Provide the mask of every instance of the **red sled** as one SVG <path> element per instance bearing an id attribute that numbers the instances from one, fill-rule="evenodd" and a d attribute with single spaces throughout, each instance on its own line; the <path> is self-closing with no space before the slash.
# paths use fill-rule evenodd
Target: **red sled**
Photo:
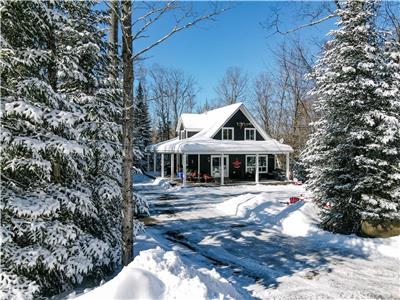
<path id="1" fill-rule="evenodd" d="M 292 204 L 293 204 L 301 200 L 300 198 L 296 197 L 292 197 L 288 200 L 290 200 L 289 203 Z"/>

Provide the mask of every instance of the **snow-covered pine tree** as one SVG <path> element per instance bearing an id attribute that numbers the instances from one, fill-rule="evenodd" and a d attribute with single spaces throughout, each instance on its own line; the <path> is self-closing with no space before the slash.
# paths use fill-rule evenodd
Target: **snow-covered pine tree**
<path id="1" fill-rule="evenodd" d="M 370 128 L 368 136 L 365 139 L 367 143 L 365 146 L 368 151 L 364 154 L 364 164 L 370 163 L 360 184 L 364 187 L 361 197 L 361 215 L 362 219 L 375 226 L 380 225 L 384 227 L 389 227 L 394 224 L 400 224 L 400 44 L 391 33 L 380 35 L 386 37 L 382 44 L 379 59 L 379 65 L 375 94 L 375 102 L 370 104 L 370 111 L 365 114 L 364 117 Z"/>
<path id="2" fill-rule="evenodd" d="M 147 101 L 141 82 L 139 82 L 136 93 L 134 117 L 134 139 L 133 139 L 135 147 L 141 154 L 143 156 L 146 147 L 151 144 L 151 128 L 150 119 Z M 137 167 L 144 167 L 145 161 L 139 158 L 135 163 Z"/>
<path id="3" fill-rule="evenodd" d="M 306 149 L 303 154 L 303 160 L 308 167 L 309 179 L 307 186 L 312 191 L 315 201 L 322 209 L 322 226 L 331 231 L 345 233 L 359 232 L 361 220 L 369 220 L 383 224 L 398 219 L 398 203 L 393 196 L 393 191 L 398 184 L 399 157 L 398 152 L 398 136 L 399 126 L 395 103 L 398 99 L 398 95 L 383 92 L 382 89 L 393 89 L 388 87 L 381 70 L 382 52 L 376 30 L 375 18 L 378 6 L 376 1 L 349 0 L 342 3 L 342 8 L 338 10 L 339 28 L 331 32 L 333 39 L 328 44 L 314 71 L 313 77 L 316 81 L 316 87 L 312 92 L 316 97 L 316 108 L 321 117 L 314 125 L 315 130 L 308 141 Z"/>
<path id="4" fill-rule="evenodd" d="M 1 218 L 2 236 L 0 284 L 3 298 L 21 297 L 27 299 L 37 295 L 50 295 L 66 289 L 88 277 L 99 278 L 119 260 L 120 238 L 119 210 L 120 206 L 120 129 L 114 121 L 120 112 L 115 95 L 115 83 L 109 81 L 104 68 L 106 55 L 96 13 L 92 10 L 94 2 L 85 1 L 39 1 L 1 1 L 1 71 L 1 110 L 2 114 L 1 133 L 1 165 L 2 187 Z"/>

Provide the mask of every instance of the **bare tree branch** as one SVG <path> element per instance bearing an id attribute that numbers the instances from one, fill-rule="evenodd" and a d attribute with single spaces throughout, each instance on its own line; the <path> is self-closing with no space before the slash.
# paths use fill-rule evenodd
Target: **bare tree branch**
<path id="1" fill-rule="evenodd" d="M 194 20 L 189 22 L 184 25 L 180 26 L 174 26 L 174 28 L 168 33 L 153 43 L 139 51 L 134 54 L 132 58 L 134 60 L 141 56 L 144 53 L 150 50 L 163 42 L 182 30 L 187 29 L 194 26 L 195 25 L 200 22 L 208 19 L 212 19 L 215 16 L 227 10 L 228 9 L 220 9 L 222 10 L 215 11 L 209 14 L 199 17 Z"/>

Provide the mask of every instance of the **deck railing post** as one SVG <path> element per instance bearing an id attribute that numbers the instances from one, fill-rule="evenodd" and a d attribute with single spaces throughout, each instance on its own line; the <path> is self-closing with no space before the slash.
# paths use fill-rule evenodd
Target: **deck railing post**
<path id="1" fill-rule="evenodd" d="M 153 154 L 153 168 L 154 176 L 157 171 L 157 167 L 156 164 L 157 156 L 155 151 Z"/>
<path id="2" fill-rule="evenodd" d="M 256 154 L 256 163 L 255 178 L 255 183 L 258 184 L 259 184 L 259 154 Z"/>
<path id="3" fill-rule="evenodd" d="M 164 153 L 162 153 L 161 156 L 161 178 L 164 178 L 164 173 L 165 175 L 164 170 Z"/>
<path id="4" fill-rule="evenodd" d="M 183 174 L 183 186 L 187 185 L 186 184 L 186 180 L 187 176 L 186 177 L 186 172 L 187 166 L 186 168 L 187 160 L 187 156 L 188 155 L 184 154 L 182 156 Z"/>
<path id="5" fill-rule="evenodd" d="M 289 176 L 290 174 L 289 167 L 289 153 L 287 153 L 286 156 L 286 180 L 290 181 L 289 180 Z"/>
<path id="6" fill-rule="evenodd" d="M 220 184 L 223 185 L 224 185 L 224 154 L 221 154 L 220 172 Z"/>
<path id="7" fill-rule="evenodd" d="M 171 157 L 171 180 L 174 180 L 175 170 L 175 162 L 174 155 L 172 152 Z"/>

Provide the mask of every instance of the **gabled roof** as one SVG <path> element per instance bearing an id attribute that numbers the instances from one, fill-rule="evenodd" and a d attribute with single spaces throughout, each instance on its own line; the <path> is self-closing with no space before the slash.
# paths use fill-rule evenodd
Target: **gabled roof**
<path id="1" fill-rule="evenodd" d="M 250 154 L 263 153 L 280 154 L 293 152 L 292 147 L 281 143 L 270 137 L 257 122 L 242 103 L 237 103 L 216 109 L 200 114 L 182 114 L 177 126 L 177 131 L 183 123 L 185 130 L 199 131 L 198 133 L 189 138 L 183 139 L 176 138 L 153 145 L 147 147 L 146 150 L 150 152 L 163 153 L 175 153 L 200 154 L 225 153 L 229 154 L 236 153 L 243 153 Z M 248 119 L 262 136 L 265 140 L 261 141 L 247 140 L 240 141 L 230 140 L 219 140 L 213 139 L 214 135 L 223 127 L 238 110 L 241 110 Z"/>
<path id="2" fill-rule="evenodd" d="M 177 126 L 176 131 L 178 131 L 182 124 L 186 130 L 190 130 L 199 131 L 203 129 L 204 128 L 205 120 L 205 116 L 202 114 L 185 113 L 183 114 L 182 114 L 178 122 Z"/>
<path id="3" fill-rule="evenodd" d="M 183 125 L 186 130 L 201 131 L 195 135 L 197 138 L 202 137 L 207 137 L 212 138 L 229 120 L 238 110 L 241 110 L 244 114 L 257 130 L 265 140 L 270 139 L 270 137 L 262 128 L 243 104 L 244 103 L 237 103 L 230 105 L 219 108 L 200 114 L 182 114 L 177 126 L 177 132 L 183 123 Z"/>

